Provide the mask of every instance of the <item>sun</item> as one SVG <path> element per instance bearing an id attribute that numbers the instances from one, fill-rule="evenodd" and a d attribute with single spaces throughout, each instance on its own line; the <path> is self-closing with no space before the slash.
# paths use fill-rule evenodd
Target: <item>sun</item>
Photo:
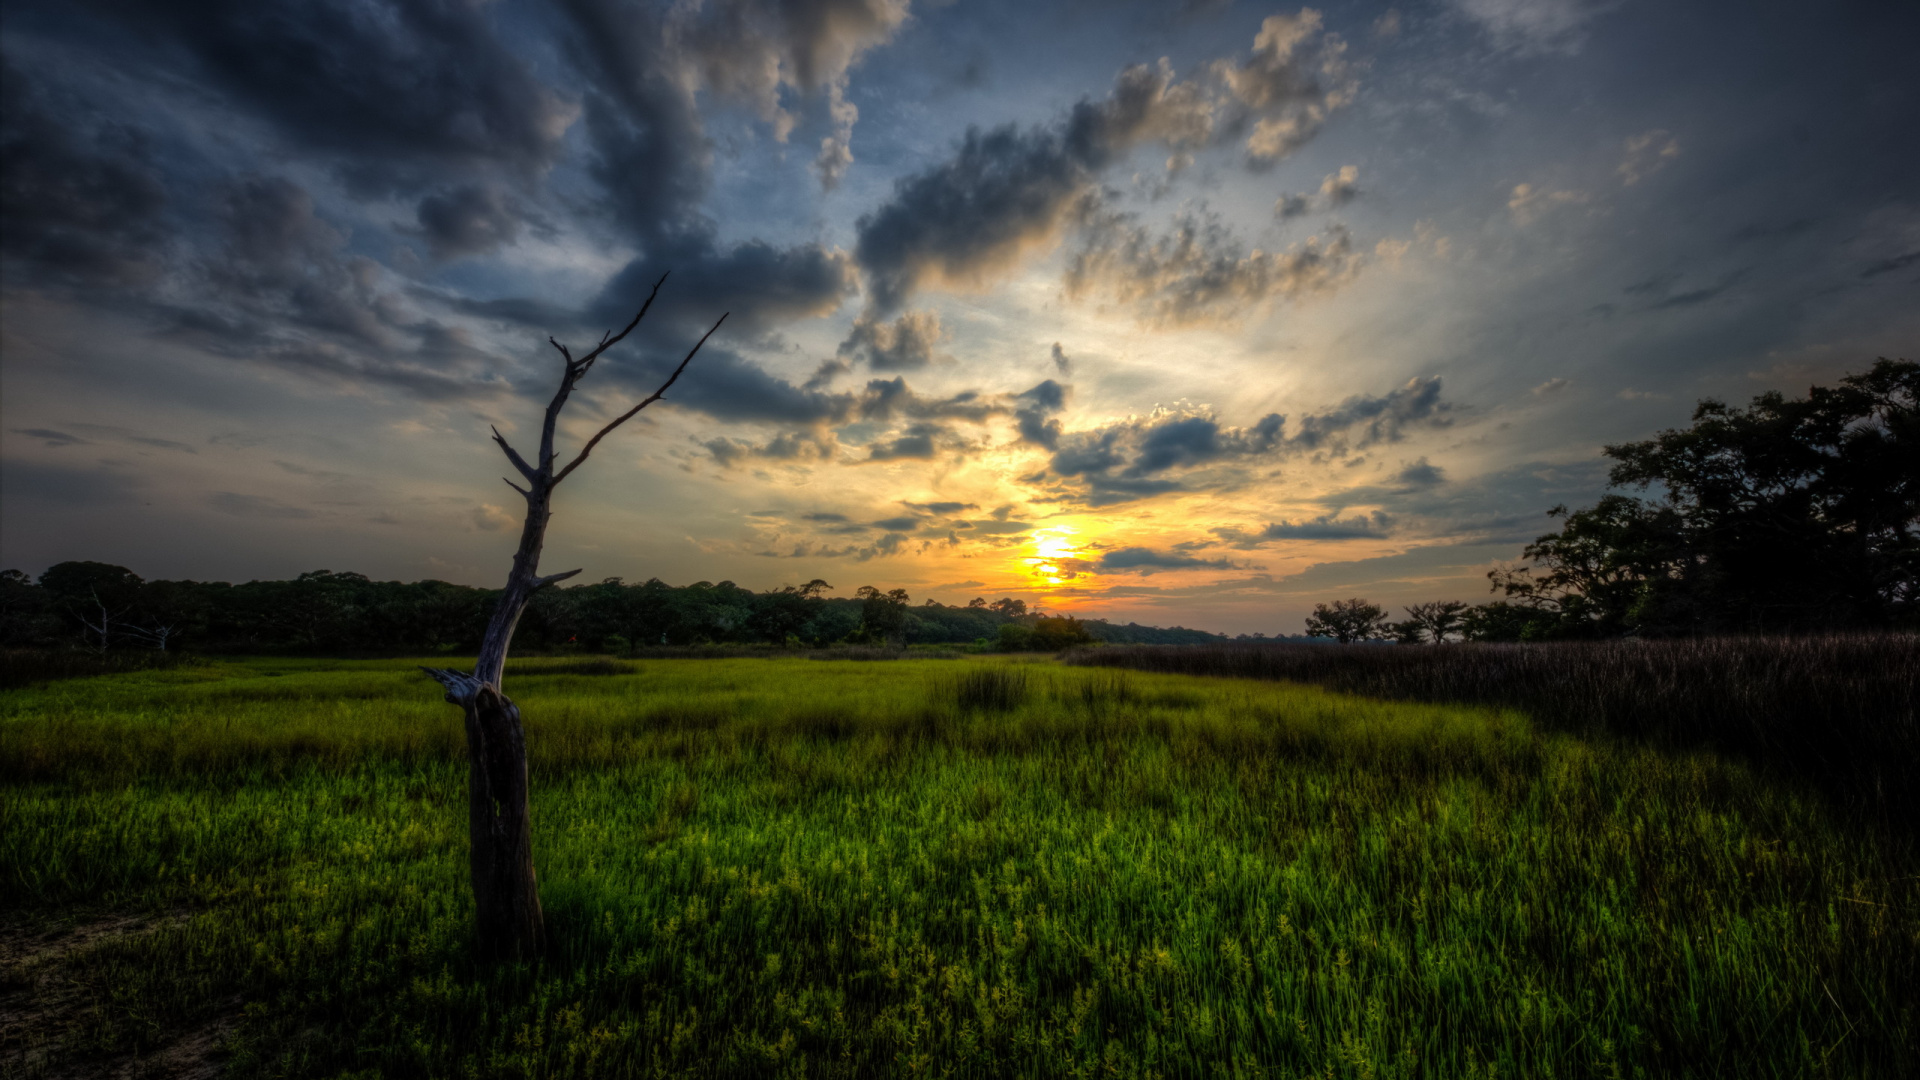
<path id="1" fill-rule="evenodd" d="M 1073 527 L 1061 525 L 1036 530 L 1031 540 L 1033 554 L 1023 559 L 1029 576 L 1044 586 L 1059 586 L 1078 576 L 1079 572 L 1073 565 L 1078 562 L 1082 545 L 1075 538 L 1079 531 Z"/>

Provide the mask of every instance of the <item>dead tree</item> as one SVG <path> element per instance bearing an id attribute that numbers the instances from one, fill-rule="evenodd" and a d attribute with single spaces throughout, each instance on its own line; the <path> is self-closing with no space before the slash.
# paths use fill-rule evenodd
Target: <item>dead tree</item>
<path id="1" fill-rule="evenodd" d="M 600 429 L 566 465 L 556 468 L 555 437 L 557 422 L 574 388 L 604 353 L 629 335 L 646 315 L 666 279 L 664 274 L 632 321 L 616 335 L 609 331 L 593 349 L 576 360 L 567 348 L 549 337 L 565 361 L 559 387 L 545 411 L 536 463 L 528 463 L 495 428 L 492 436 L 525 482 L 506 481 L 525 499 L 526 513 L 520 541 L 504 591 L 494 608 L 472 674 L 430 668 L 425 670 L 445 687 L 447 701 L 463 707 L 469 752 L 471 877 L 476 906 L 476 942 L 483 957 L 530 961 L 543 954 L 546 939 L 532 860 L 526 747 L 520 713 L 502 691 L 504 666 L 517 622 L 537 590 L 582 573 L 579 569 L 542 576 L 537 569 L 550 517 L 552 490 L 578 468 L 605 436 L 664 395 L 727 316 L 723 314 L 657 390 Z"/>

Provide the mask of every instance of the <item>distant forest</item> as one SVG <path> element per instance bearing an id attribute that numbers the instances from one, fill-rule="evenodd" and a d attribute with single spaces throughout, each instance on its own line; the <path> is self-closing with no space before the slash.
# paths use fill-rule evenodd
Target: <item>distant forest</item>
<path id="1" fill-rule="evenodd" d="M 80 646 L 99 652 L 122 648 L 223 653 L 399 654 L 460 653 L 476 649 L 498 591 L 435 581 L 375 581 L 357 573 L 316 570 L 290 580 L 245 582 L 145 581 L 130 569 L 105 563 L 76 561 L 51 566 L 36 582 L 17 569 L 0 572 L 0 644 L 10 647 Z M 914 606 L 906 591 L 862 587 L 850 598 L 828 597 L 824 580 L 757 593 L 727 581 L 675 587 L 654 579 L 636 585 L 612 577 L 599 583 L 543 589 L 534 599 L 516 629 L 515 652 L 585 651 L 627 653 L 649 648 L 732 644 L 819 647 L 837 644 L 981 644 L 1000 649 L 1057 648 L 1092 640 L 1128 644 L 1192 644 L 1224 640 L 1207 631 L 1049 617 L 1012 598 L 949 607 L 929 600 Z"/>

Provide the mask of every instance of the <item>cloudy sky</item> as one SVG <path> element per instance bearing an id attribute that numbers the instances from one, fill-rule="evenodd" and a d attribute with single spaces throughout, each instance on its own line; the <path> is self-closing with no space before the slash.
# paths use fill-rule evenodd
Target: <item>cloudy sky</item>
<path id="1" fill-rule="evenodd" d="M 548 337 L 589 345 L 671 274 L 647 322 L 593 371 L 564 428 L 575 442 L 649 390 L 722 311 L 732 315 L 667 399 L 619 432 L 560 490 L 544 568 L 605 577 L 906 587 L 916 600 L 1022 596 L 1047 608 L 1234 632 L 1295 633 L 1312 602 L 1357 594 L 1387 603 L 1486 597 L 1485 572 L 1547 527 L 1546 508 L 1603 491 L 1602 446 L 1683 424 L 1694 400 L 1804 387 L 1920 350 L 1920 9 L 1909 3 L 1657 3 L 1650 0 L 1412 0 L 1291 7 L 1235 2 L 816 0 L 348 0 L 9 1 L 2 30 L 0 563 L 35 573 L 65 558 L 119 562 L 148 577 L 247 580 L 322 568 L 490 585 L 504 579 L 519 510 L 488 427 L 526 442 L 559 371 Z"/>

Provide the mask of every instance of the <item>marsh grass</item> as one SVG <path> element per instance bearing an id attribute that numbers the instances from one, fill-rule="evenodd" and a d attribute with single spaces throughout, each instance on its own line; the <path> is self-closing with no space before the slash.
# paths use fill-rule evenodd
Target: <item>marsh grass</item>
<path id="1" fill-rule="evenodd" d="M 1881 633 L 1826 636 L 1624 640 L 1530 644 L 1451 644 L 1439 647 L 1337 646 L 1282 643 L 1185 647 L 1126 646 L 1074 651 L 1072 664 L 1198 675 L 1290 680 L 1373 697 L 1517 709 L 1545 727 L 1591 738 L 1624 738 L 1684 749 L 1709 748 L 1736 755 L 1769 770 L 1820 787 L 1835 803 L 1899 829 L 1920 820 L 1920 634 Z"/>
<path id="2" fill-rule="evenodd" d="M 568 659 L 511 663 L 506 666 L 505 677 L 512 678 L 547 675 L 576 675 L 597 676 L 630 675 L 637 670 L 634 664 L 621 662 L 604 658 Z"/>
<path id="3" fill-rule="evenodd" d="M 63 1039 L 64 1068 L 162 1050 L 172 1038 L 233 1014 L 230 1069 L 241 1076 L 1723 1076 L 1905 1076 L 1917 1069 L 1920 870 L 1908 849 L 1850 829 L 1810 792 L 1714 755 L 1541 730 L 1519 712 L 1361 699 L 1297 684 L 1068 667 L 996 659 L 875 664 L 772 660 L 640 661 L 630 675 L 533 670 L 508 682 L 530 725 L 537 863 L 555 951 L 541 968 L 476 969 L 470 959 L 459 714 L 406 662 L 260 661 L 60 683 L 0 697 L 0 903 L 9 921 L 42 922 L 99 913 L 168 913 L 162 928 L 77 949 L 56 960 L 83 990 Z"/>
<path id="4" fill-rule="evenodd" d="M 942 681 L 950 693 L 950 699 L 957 708 L 967 711 L 1009 712 L 1027 703 L 1031 695 L 1033 680 L 1026 665 L 983 664 L 969 667 Z"/>

